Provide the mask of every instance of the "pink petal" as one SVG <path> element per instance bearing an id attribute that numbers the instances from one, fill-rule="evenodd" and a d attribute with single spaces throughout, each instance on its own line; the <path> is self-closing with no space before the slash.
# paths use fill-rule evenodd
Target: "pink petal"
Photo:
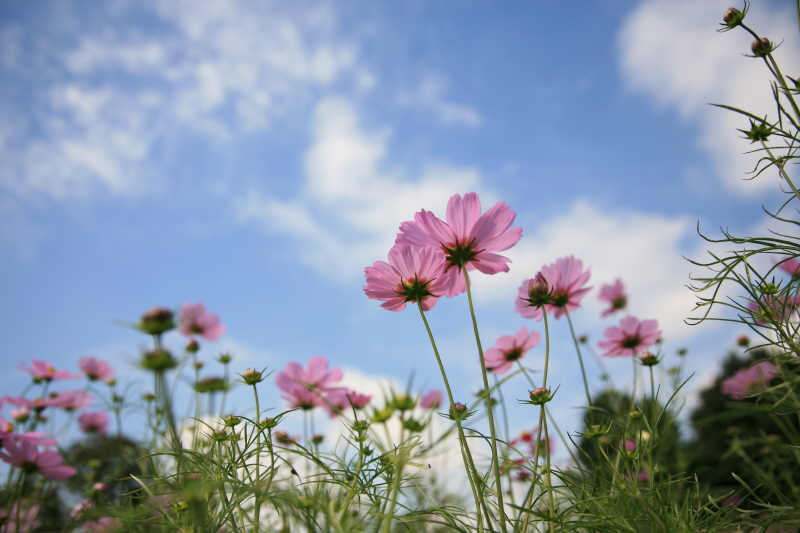
<path id="1" fill-rule="evenodd" d="M 447 222 L 455 233 L 458 238 L 467 238 L 476 222 L 480 218 L 481 206 L 478 196 L 475 192 L 471 192 L 464 195 L 462 200 L 461 195 L 455 194 L 449 199 L 446 211 L 446 216 Z"/>

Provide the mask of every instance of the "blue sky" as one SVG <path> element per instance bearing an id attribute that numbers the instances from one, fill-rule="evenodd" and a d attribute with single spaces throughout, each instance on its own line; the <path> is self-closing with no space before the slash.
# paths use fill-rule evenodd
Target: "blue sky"
<path id="1" fill-rule="evenodd" d="M 226 337 L 200 352 L 209 365 L 222 349 L 233 352 L 235 371 L 249 366 L 274 368 L 321 353 L 365 383 L 388 376 L 434 387 L 439 377 L 419 319 L 414 312 L 389 313 L 363 295 L 363 267 L 385 256 L 399 224 L 424 207 L 442 214 L 449 195 L 476 190 L 487 208 L 500 199 L 515 209 L 524 238 L 509 254 L 513 262 L 509 274 L 474 279 L 484 345 L 529 323 L 512 311 L 516 287 L 545 263 L 572 252 L 590 265 L 595 288 L 620 276 L 631 290 L 631 313 L 662 322 L 668 354 L 688 345 L 687 368 L 706 381 L 739 330 L 715 325 L 685 327 L 695 298 L 684 288 L 691 270 L 681 255 L 698 256 L 704 250 L 694 225 L 745 230 L 765 225 L 759 205 L 774 206 L 779 199 L 774 175 L 743 183 L 750 162 L 739 154 L 748 148 L 735 129 L 745 124 L 706 104 L 717 100 L 768 112 L 769 94 L 763 67 L 742 55 L 750 49 L 746 35 L 714 31 L 728 2 L 647 2 L 505 3 L 501 11 L 492 3 L 347 2 L 280 4 L 240 2 L 105 2 L 89 10 L 81 1 L 0 4 L 0 168 L 1 323 L 6 368 L 37 357 L 71 368 L 85 354 L 110 359 L 129 380 L 145 338 L 115 321 L 133 321 L 150 306 L 202 301 L 228 325 Z M 479 387 L 477 359 L 463 296 L 437 305 L 430 318 L 462 398 Z M 785 65 L 800 64 L 791 1 L 758 2 L 752 9 L 752 24 L 781 45 L 777 55 Z M 574 428 L 582 391 L 565 323 L 554 325 L 554 382 L 562 385 L 559 410 L 567 428 Z M 594 292 L 575 322 L 595 343 L 614 320 L 601 320 Z M 522 407 L 512 407 L 512 431 L 533 425 L 533 416 Z M 6 394 L 20 390 L 28 378 L 10 371 L 0 379 Z M 624 361 L 609 362 L 620 383 L 631 369 Z M 512 383 L 505 396 L 524 397 L 525 383 Z M 541 348 L 525 359 L 532 368 L 541 366 Z"/>

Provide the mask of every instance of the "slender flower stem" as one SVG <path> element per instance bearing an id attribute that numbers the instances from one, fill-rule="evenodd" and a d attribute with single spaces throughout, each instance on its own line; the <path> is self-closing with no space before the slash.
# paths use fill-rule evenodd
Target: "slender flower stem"
<path id="1" fill-rule="evenodd" d="M 255 532 L 258 533 L 260 526 L 260 496 L 261 491 L 257 488 L 254 495 L 254 500 Z M 259 428 L 257 433 L 256 456 L 256 482 L 259 486 L 261 482 L 260 475 L 260 454 L 261 450 L 260 443 L 261 432 Z M 259 426 L 261 425 L 259 397 L 257 391 L 257 386 L 255 383 L 252 385 L 253 389 L 256 409 L 256 421 Z M 270 441 L 270 453 L 272 451 Z"/>
<path id="2" fill-rule="evenodd" d="M 455 418 L 456 425 L 461 446 L 462 457 L 464 461 L 466 473 L 474 496 L 478 518 L 479 530 L 482 530 L 481 521 L 481 506 L 483 506 L 487 524 L 489 527 L 489 514 L 485 503 L 478 490 L 480 481 L 480 477 L 475 466 L 463 429 L 460 419 Z M 418 302 L 418 308 L 430 340 L 449 400 L 451 414 L 455 412 L 455 403 L 452 391 L 428 321 L 422 308 L 421 302 Z"/>
<path id="3" fill-rule="evenodd" d="M 653 367 L 649 366 L 650 379 L 651 389 L 651 398 L 655 403 L 655 393 L 654 380 Z"/>
<path id="4" fill-rule="evenodd" d="M 593 402 L 592 402 L 584 365 L 580 348 L 569 312 L 565 312 L 570 329 L 571 335 L 574 343 L 580 366 L 586 396 L 588 404 L 591 408 Z"/>
<path id="5" fill-rule="evenodd" d="M 494 472 L 500 523 L 503 533 L 507 533 L 506 522 L 507 518 L 505 513 L 503 501 L 503 492 L 501 478 L 499 468 L 499 462 L 497 448 L 497 439 L 494 418 L 487 372 L 484 355 L 479 335 L 474 307 L 471 294 L 471 285 L 468 273 L 465 266 L 461 266 L 465 280 L 466 290 L 471 318 L 479 356 L 485 395 L 485 403 L 487 410 L 491 436 L 492 463 Z"/>

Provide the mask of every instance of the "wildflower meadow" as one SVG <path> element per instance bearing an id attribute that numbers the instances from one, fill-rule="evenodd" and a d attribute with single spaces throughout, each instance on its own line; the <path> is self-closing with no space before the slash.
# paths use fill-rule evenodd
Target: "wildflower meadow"
<path id="1" fill-rule="evenodd" d="M 5 466 L 0 502 L 0 532 L 377 532 L 671 532 L 800 531 L 800 217 L 796 166 L 800 141 L 800 78 L 775 59 L 782 36 L 765 36 L 748 24 L 755 3 L 721 12 L 718 31 L 749 33 L 753 47 L 737 60 L 756 63 L 769 73 L 774 109 L 767 117 L 748 111 L 748 102 L 715 103 L 717 113 L 735 115 L 758 160 L 750 177 L 781 191 L 780 203 L 763 207 L 772 224 L 761 233 L 745 235 L 699 228 L 696 240 L 708 249 L 702 256 L 686 257 L 694 275 L 672 291 L 693 291 L 698 304 L 685 310 L 686 323 L 701 329 L 732 322 L 748 333 L 730 340 L 731 354 L 688 407 L 685 398 L 698 377 L 683 369 L 688 350 L 673 348 L 658 315 L 636 316 L 629 309 L 631 301 L 649 298 L 631 291 L 624 278 L 596 279 L 589 263 L 577 254 L 555 256 L 525 276 L 518 288 L 501 295 L 518 322 L 490 325 L 504 334 L 490 337 L 474 291 L 492 277 L 516 269 L 506 254 L 530 236 L 516 220 L 522 197 L 491 201 L 470 190 L 450 190 L 448 201 L 432 210 L 421 208 L 397 219 L 395 243 L 363 268 L 363 297 L 379 320 L 398 325 L 386 345 L 414 335 L 427 341 L 424 358 L 437 381 L 421 384 L 412 376 L 398 376 L 407 386 L 385 386 L 379 395 L 348 382 L 341 363 L 320 353 L 283 354 L 280 366 L 241 365 L 235 350 L 220 353 L 212 347 L 233 328 L 209 300 L 164 307 L 153 293 L 153 307 L 119 321 L 137 357 L 126 367 L 100 356 L 85 356 L 74 369 L 32 354 L 16 354 L 20 387 L 0 397 L 0 458 Z M 455 360 L 445 329 L 451 320 L 463 320 L 468 350 Z M 580 328 L 592 299 L 599 303 L 604 335 L 589 339 Z M 566 427 L 556 408 L 579 403 L 580 429 Z M 576 378 L 577 388 L 560 383 L 552 371 L 556 363 Z M 457 365 L 476 376 L 477 390 L 455 378 Z M 529 423 L 523 431 L 512 434 L 513 418 L 522 409 Z M 354 339 L 352 349 L 365 358 L 383 357 Z M 570 337 L 554 336 L 554 327 L 563 327 Z M 279 403 L 269 401 L 271 391 L 279 391 Z"/>

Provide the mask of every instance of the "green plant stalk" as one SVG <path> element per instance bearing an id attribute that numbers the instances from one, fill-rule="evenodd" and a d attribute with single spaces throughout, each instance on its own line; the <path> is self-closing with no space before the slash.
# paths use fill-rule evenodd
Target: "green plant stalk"
<path id="1" fill-rule="evenodd" d="M 466 472 L 473 494 L 476 506 L 476 510 L 478 517 L 479 530 L 482 531 L 481 520 L 481 506 L 483 506 L 486 517 L 487 526 L 489 526 L 489 514 L 481 492 L 478 490 L 480 477 L 475 466 L 463 429 L 460 419 L 456 418 L 455 421 L 461 446 L 462 458 L 464 462 Z M 450 412 L 454 412 L 455 400 L 449 382 L 429 324 L 422 307 L 421 302 L 417 302 L 420 315 L 425 326 L 443 381 L 448 396 L 450 407 Z"/>
<path id="2" fill-rule="evenodd" d="M 508 421 L 508 414 L 502 391 L 502 384 L 495 374 L 495 387 L 498 393 L 500 403 L 502 410 L 504 428 L 505 438 L 505 442 L 509 443 L 511 439 Z M 509 486 L 509 491 L 510 505 L 515 508 L 516 505 L 513 492 L 513 480 L 511 474 L 510 464 L 507 464 L 506 472 L 506 476 Z M 504 460 L 507 461 L 507 454 L 504 454 Z"/>
<path id="3" fill-rule="evenodd" d="M 565 312 L 570 329 L 571 334 L 575 347 L 578 358 L 588 405 L 591 407 L 593 403 L 591 397 L 582 356 L 571 318 L 570 313 L 565 310 Z"/>
<path id="4" fill-rule="evenodd" d="M 651 391 L 651 399 L 654 403 L 655 401 L 655 393 L 654 380 L 653 367 L 649 366 L 650 379 Z"/>
<path id="5" fill-rule="evenodd" d="M 477 325 L 471 293 L 471 285 L 468 273 L 465 266 L 461 266 L 464 277 L 469 307 L 476 342 L 479 354 L 480 364 L 484 388 L 486 395 L 485 401 L 490 429 L 491 437 L 492 462 L 494 473 L 500 524 L 503 533 L 507 533 L 506 522 L 507 518 L 505 513 L 503 501 L 503 492 L 501 478 L 499 468 L 499 462 L 497 448 L 497 439 L 489 386 L 486 365 Z"/>
<path id="6" fill-rule="evenodd" d="M 396 505 L 399 489 L 399 484 L 406 461 L 402 460 L 399 465 L 395 465 L 392 482 L 392 490 L 389 509 L 384 520 L 383 533 L 390 533 L 394 510 Z M 397 460 L 397 455 L 394 456 Z"/>
<path id="7" fill-rule="evenodd" d="M 543 375 L 543 384 L 542 386 L 546 388 L 549 365 L 549 357 L 550 347 L 549 328 L 546 309 L 542 308 L 545 336 L 545 363 Z M 543 403 L 540 407 L 540 414 L 537 426 L 537 444 L 534 456 L 534 465 L 538 470 L 538 464 L 540 448 L 538 441 L 545 423 L 545 407 Z M 532 482 L 521 507 L 518 522 L 523 511 L 530 505 L 533 495 L 533 490 L 536 484 Z M 522 531 L 527 532 L 530 517 L 530 513 L 526 513 Z M 549 445 L 547 451 L 549 456 Z M 549 477 L 549 468 L 547 474 Z M 552 521 L 550 526 L 552 529 Z"/>
<path id="8" fill-rule="evenodd" d="M 256 444 L 256 484 L 260 485 L 261 481 L 260 474 L 260 441 L 261 433 L 260 428 L 261 422 L 259 397 L 257 391 L 257 383 L 252 384 L 256 409 L 256 421 L 259 426 L 259 430 L 256 436 L 257 441 Z M 254 510 L 255 532 L 257 533 L 260 529 L 260 509 L 261 505 L 260 498 L 261 491 L 257 487 L 254 494 Z M 272 448 L 270 445 L 270 451 L 272 454 Z"/>

